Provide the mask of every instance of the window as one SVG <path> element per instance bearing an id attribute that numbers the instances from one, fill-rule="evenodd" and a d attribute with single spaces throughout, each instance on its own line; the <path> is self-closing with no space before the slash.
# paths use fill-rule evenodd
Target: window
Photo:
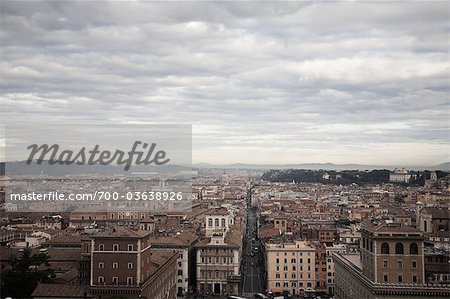
<path id="1" fill-rule="evenodd" d="M 398 275 L 398 281 L 399 283 L 403 282 L 402 275 Z"/>
<path id="2" fill-rule="evenodd" d="M 213 221 L 210 217 L 208 220 L 208 227 L 212 227 L 213 225 Z"/>
<path id="3" fill-rule="evenodd" d="M 402 243 L 397 243 L 395 247 L 395 253 L 398 254 L 403 254 L 404 252 L 404 248 Z"/>
<path id="4" fill-rule="evenodd" d="M 99 251 L 104 251 L 104 244 L 99 244 L 99 245 L 98 249 L 99 247 Z"/>
<path id="5" fill-rule="evenodd" d="M 403 262 L 401 261 L 397 261 L 397 268 L 403 268 Z"/>
<path id="6" fill-rule="evenodd" d="M 225 220 L 223 217 L 221 220 L 221 226 L 224 227 L 225 227 Z"/>
<path id="7" fill-rule="evenodd" d="M 219 227 L 219 220 L 217 217 L 215 220 L 215 227 Z"/>
<path id="8" fill-rule="evenodd" d="M 418 247 L 417 243 L 411 243 L 410 246 L 410 254 L 418 254 Z"/>
<path id="9" fill-rule="evenodd" d="M 412 281 L 413 283 L 417 283 L 417 276 L 415 275 L 412 276 Z"/>
<path id="10" fill-rule="evenodd" d="M 383 268 L 388 268 L 388 261 L 387 260 L 383 260 Z"/>
<path id="11" fill-rule="evenodd" d="M 381 254 L 389 254 L 389 244 L 385 242 L 381 244 Z"/>
<path id="12" fill-rule="evenodd" d="M 118 277 L 112 277 L 112 283 L 117 285 L 118 283 Z"/>
<path id="13" fill-rule="evenodd" d="M 412 268 L 417 268 L 417 261 L 412 261 Z"/>
<path id="14" fill-rule="evenodd" d="M 129 268 L 127 269 L 133 269 L 133 263 L 131 262 L 129 262 L 127 267 Z"/>
<path id="15" fill-rule="evenodd" d="M 118 269 L 119 266 L 117 262 L 113 262 L 112 264 L 112 268 L 114 269 Z"/>
<path id="16" fill-rule="evenodd" d="M 128 251 L 133 251 L 133 244 L 128 244 Z"/>
<path id="17" fill-rule="evenodd" d="M 388 282 L 388 275 L 384 274 L 386 275 L 383 275 L 383 282 Z"/>
<path id="18" fill-rule="evenodd" d="M 119 251 L 119 245 L 117 244 L 113 244 L 113 251 Z"/>
<path id="19" fill-rule="evenodd" d="M 98 279 L 98 283 L 100 284 L 104 283 L 104 277 L 103 276 L 99 276 Z"/>
<path id="20" fill-rule="evenodd" d="M 127 285 L 132 285 L 133 283 L 133 278 L 131 277 L 127 277 Z"/>
<path id="21" fill-rule="evenodd" d="M 104 267 L 104 262 L 100 262 L 99 261 L 98 266 L 99 269 L 103 269 Z"/>

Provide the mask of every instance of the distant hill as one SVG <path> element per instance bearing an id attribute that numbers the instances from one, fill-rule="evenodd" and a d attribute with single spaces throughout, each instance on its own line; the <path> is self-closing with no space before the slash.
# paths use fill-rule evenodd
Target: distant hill
<path id="1" fill-rule="evenodd" d="M 256 169 L 260 170 L 281 169 L 289 169 L 328 170 L 369 170 L 382 169 L 393 170 L 396 168 L 404 168 L 410 170 L 422 171 L 425 170 L 435 170 L 450 171 L 450 162 L 445 163 L 433 166 L 406 166 L 398 165 L 400 166 L 374 165 L 352 164 L 315 163 L 289 164 L 282 165 L 278 164 L 252 164 L 236 163 L 232 164 L 216 165 L 208 163 L 202 163 L 194 164 L 192 167 L 202 169 L 208 168 L 229 169 Z"/>

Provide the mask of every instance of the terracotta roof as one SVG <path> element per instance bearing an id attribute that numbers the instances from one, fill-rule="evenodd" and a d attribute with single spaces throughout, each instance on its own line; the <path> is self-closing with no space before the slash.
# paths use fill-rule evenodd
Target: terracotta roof
<path id="1" fill-rule="evenodd" d="M 85 293 L 88 293 L 89 291 L 87 286 L 78 286 L 63 284 L 39 284 L 30 296 L 34 298 L 37 297 L 43 298 L 41 297 L 48 298 L 84 298 Z M 87 297 L 91 297 L 89 294 Z"/>
<path id="2" fill-rule="evenodd" d="M 82 251 L 81 248 L 49 248 L 47 252 L 47 254 L 49 257 L 49 261 L 54 261 L 58 260 L 59 261 L 76 261 L 80 260 Z"/>
<path id="3" fill-rule="evenodd" d="M 135 230 L 125 227 L 119 226 L 112 229 L 108 229 L 104 231 L 98 233 L 93 236 L 93 238 L 142 238 L 147 236 L 151 233 L 149 231 L 141 230 Z"/>
<path id="4" fill-rule="evenodd" d="M 208 215 L 229 215 L 229 213 L 227 209 L 223 207 L 219 207 L 221 208 L 216 208 L 208 211 L 208 212 L 205 213 Z"/>
<path id="5" fill-rule="evenodd" d="M 198 238 L 193 232 L 189 231 L 185 231 L 185 232 L 180 233 L 180 235 L 163 236 L 151 236 L 151 240 L 150 238 L 152 244 L 165 245 L 176 245 L 187 246 L 195 242 Z"/>
<path id="6" fill-rule="evenodd" d="M 370 222 L 366 222 L 363 224 L 363 228 L 369 231 L 374 232 L 384 232 L 388 233 L 395 232 L 408 232 L 421 233 L 420 231 L 415 228 L 406 225 L 402 225 L 399 223 L 392 223 L 390 224 L 386 223 L 382 223 L 377 225 Z"/>

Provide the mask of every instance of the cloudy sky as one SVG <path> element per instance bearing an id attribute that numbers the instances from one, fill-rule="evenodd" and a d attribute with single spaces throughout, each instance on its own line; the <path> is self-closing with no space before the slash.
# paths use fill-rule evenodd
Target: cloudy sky
<path id="1" fill-rule="evenodd" d="M 319 3 L 181 2 L 97 2 L 93 1 L 13 2 L 2 1 L 0 5 L 0 96 L 1 122 L 92 123 L 172 123 L 193 124 L 193 162 L 228 163 L 295 163 L 314 162 L 357 163 L 385 165 L 433 165 L 449 161 L 450 121 L 449 2 L 409 2 Z"/>

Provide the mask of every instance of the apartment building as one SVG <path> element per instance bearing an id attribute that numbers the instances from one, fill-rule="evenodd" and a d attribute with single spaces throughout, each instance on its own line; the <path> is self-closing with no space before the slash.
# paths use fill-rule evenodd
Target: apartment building
<path id="1" fill-rule="evenodd" d="M 198 293 L 204 295 L 227 295 L 239 293 L 240 273 L 241 247 L 244 227 L 242 223 L 233 225 L 227 233 L 215 233 L 211 236 L 201 241 L 195 246 L 196 250 L 196 285 Z"/>
<path id="2" fill-rule="evenodd" d="M 281 294 L 285 292 L 295 295 L 301 295 L 309 291 L 313 291 L 316 286 L 316 249 L 310 245 L 308 241 L 296 241 L 292 243 L 273 244 L 269 243 L 265 244 L 266 263 L 267 275 L 267 284 L 268 292 L 275 294 Z"/>
<path id="3" fill-rule="evenodd" d="M 136 298 L 140 297 L 156 299 L 172 299 L 176 298 L 176 285 L 177 263 L 178 251 L 161 251 L 155 252 L 151 250 L 150 234 L 148 231 L 134 230 L 124 227 L 117 227 L 99 233 L 93 236 L 91 242 L 91 246 L 90 289 L 92 294 L 98 298 Z"/>
<path id="4" fill-rule="evenodd" d="M 335 290 L 334 294 L 336 299 L 365 298 L 370 299 L 415 298 L 431 297 L 436 298 L 448 298 L 450 294 L 450 288 L 445 285 L 429 285 L 424 282 L 424 264 L 423 233 L 413 228 L 396 223 L 383 223 L 379 224 L 365 223 L 362 228 L 361 255 L 333 253 L 333 259 L 335 263 Z"/>
<path id="5" fill-rule="evenodd" d="M 326 275 L 326 283 L 327 291 L 330 295 L 334 293 L 335 278 L 335 266 L 334 261 L 332 257 L 334 252 L 335 253 L 339 253 L 344 254 L 346 253 L 346 246 L 342 244 L 336 244 L 334 245 L 325 247 L 326 255 L 326 268 L 327 266 Z"/>

